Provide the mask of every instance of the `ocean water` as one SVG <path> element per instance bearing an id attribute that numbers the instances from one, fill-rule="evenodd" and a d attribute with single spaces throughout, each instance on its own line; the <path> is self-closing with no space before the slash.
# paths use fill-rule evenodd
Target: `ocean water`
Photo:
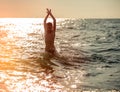
<path id="1" fill-rule="evenodd" d="M 87 92 L 91 91 L 96 92 L 120 92 L 120 19 L 77 19 L 61 18 L 57 19 L 57 27 L 56 34 L 55 45 L 60 57 L 55 57 L 49 60 L 43 60 L 44 52 L 44 48 L 45 46 L 44 39 L 43 18 L 1 18 L 0 21 L 0 92 L 58 92 Z M 51 21 L 50 19 L 47 21 Z"/>

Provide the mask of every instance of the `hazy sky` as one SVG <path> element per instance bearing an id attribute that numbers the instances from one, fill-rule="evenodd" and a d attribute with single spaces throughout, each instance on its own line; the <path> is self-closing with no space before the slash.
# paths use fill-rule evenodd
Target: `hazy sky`
<path id="1" fill-rule="evenodd" d="M 57 17 L 62 17 L 79 18 L 120 18 L 120 0 L 0 0 L 0 17 L 30 17 L 35 18 L 44 17 L 46 14 L 46 8 L 51 8 L 53 12 L 53 14 Z"/>

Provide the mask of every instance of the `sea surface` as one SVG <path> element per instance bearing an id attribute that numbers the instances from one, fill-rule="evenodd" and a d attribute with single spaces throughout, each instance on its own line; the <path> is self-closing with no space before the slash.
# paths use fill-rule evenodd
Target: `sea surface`
<path id="1" fill-rule="evenodd" d="M 44 50 L 45 46 L 44 39 L 43 18 L 0 18 L 0 92 L 120 92 L 120 19 L 83 19 L 57 18 L 57 26 L 55 44 L 59 57 L 54 57 L 48 60 L 44 59 L 45 54 Z M 48 21 L 53 21 L 49 19 Z"/>

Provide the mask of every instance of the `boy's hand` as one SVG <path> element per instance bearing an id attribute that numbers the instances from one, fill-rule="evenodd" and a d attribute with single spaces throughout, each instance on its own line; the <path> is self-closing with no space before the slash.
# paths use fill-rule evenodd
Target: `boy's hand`
<path id="1" fill-rule="evenodd" d="M 47 7 L 47 13 L 50 14 L 51 14 L 51 9 L 48 9 Z"/>

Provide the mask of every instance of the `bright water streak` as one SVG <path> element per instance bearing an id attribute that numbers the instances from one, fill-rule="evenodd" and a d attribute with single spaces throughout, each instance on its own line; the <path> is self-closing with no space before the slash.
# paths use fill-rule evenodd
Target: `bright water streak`
<path id="1" fill-rule="evenodd" d="M 44 62 L 46 61 L 41 61 L 43 57 L 44 47 L 45 46 L 44 41 L 43 19 L 20 18 L 20 19 L 14 18 L 16 19 L 0 19 L 0 66 L 1 64 L 0 71 L 0 91 L 4 90 L 12 92 L 36 92 L 43 91 L 52 92 L 77 92 L 89 90 L 110 90 L 114 89 L 119 90 L 120 86 L 119 74 L 120 70 L 119 65 L 119 52 L 120 48 L 119 47 L 120 43 L 119 42 L 120 38 L 119 33 L 120 29 L 119 26 L 120 24 L 118 20 L 115 25 L 111 20 L 97 20 L 65 19 L 57 19 L 57 25 L 56 38 L 55 45 L 59 53 L 64 56 L 63 58 L 50 60 L 57 62 L 67 62 L 64 64 L 58 64 L 58 66 L 52 65 L 46 69 L 42 67 L 40 62 Z"/>
<path id="2" fill-rule="evenodd" d="M 0 91 L 4 90 L 14 92 L 37 92 L 46 91 L 50 92 L 52 91 L 56 92 L 65 91 L 65 92 L 68 90 L 66 86 L 71 86 L 72 88 L 76 88 L 76 85 L 72 83 L 73 80 L 74 82 L 74 78 L 71 77 L 76 76 L 77 72 L 78 73 L 78 77 L 80 72 L 82 74 L 82 71 L 74 71 L 72 70 L 68 71 L 61 68 L 60 67 L 56 68 L 57 70 L 56 72 L 55 69 L 51 69 L 51 68 L 48 70 L 47 71 L 40 66 L 39 60 L 36 60 L 41 57 L 41 53 L 44 52 L 44 45 L 43 28 L 42 23 L 43 19 L 0 19 L 0 66 L 1 64 L 0 71 Z M 62 78 L 65 78 L 66 84 L 61 84 L 62 82 L 58 82 L 62 80 L 63 81 Z M 82 76 L 81 74 L 80 78 L 82 78 Z M 75 81 L 79 83 L 80 81 Z M 59 80 L 59 81 L 57 80 L 58 78 Z M 68 82 L 70 82 L 71 80 L 71 83 Z M 76 79 L 77 80 L 77 76 Z"/>

